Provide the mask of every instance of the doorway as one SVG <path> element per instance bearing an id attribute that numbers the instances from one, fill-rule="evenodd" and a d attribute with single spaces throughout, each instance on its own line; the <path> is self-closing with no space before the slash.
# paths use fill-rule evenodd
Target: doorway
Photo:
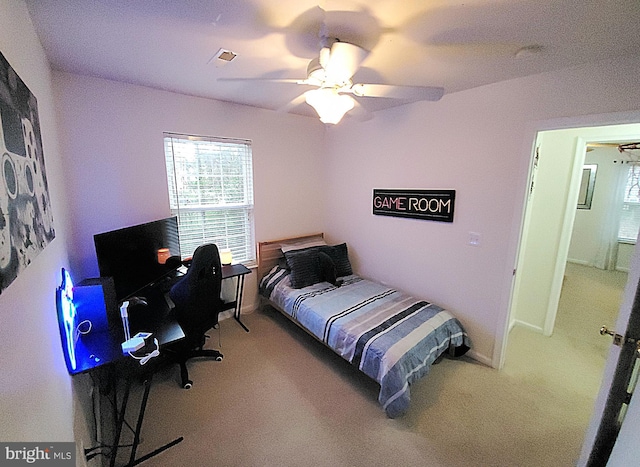
<path id="1" fill-rule="evenodd" d="M 546 336 L 552 335 L 569 253 L 576 215 L 587 143 L 594 141 L 612 141 L 640 138 L 640 124 L 620 125 L 553 130 L 539 132 L 536 141 L 531 173 L 531 189 L 526 203 L 508 324 L 509 330 L 519 325 Z M 604 212 L 611 207 L 606 205 Z M 598 187 L 596 178 L 596 193 Z"/>
<path id="2" fill-rule="evenodd" d="M 599 326 L 607 322 L 597 323 L 599 316 L 592 320 L 579 319 L 579 327 L 572 328 L 565 323 L 555 328 L 566 317 L 557 315 L 568 290 L 562 285 L 574 286 L 584 280 L 584 275 L 596 264 L 567 264 L 580 194 L 580 187 L 587 143 L 595 141 L 608 142 L 640 138 L 640 124 L 630 124 L 543 131 L 538 133 L 531 171 L 531 189 L 526 204 L 508 326 L 510 332 L 504 354 L 505 372 L 513 371 L 513 364 L 526 367 L 516 371 L 530 371 L 530 378 L 547 378 L 550 393 L 565 392 L 572 389 L 586 398 L 581 409 L 571 405 L 571 412 L 579 412 L 576 426 L 582 439 L 588 425 L 602 377 L 604 362 L 601 356 L 596 366 L 581 373 L 588 374 L 589 384 L 566 387 L 573 381 L 563 361 L 570 366 L 570 358 L 582 359 L 586 365 L 594 365 L 582 345 L 598 346 L 599 339 L 603 339 L 601 353 L 605 353 L 611 341 L 598 335 Z M 518 362 L 518 348 L 524 346 L 528 360 L 525 366 Z M 618 288 L 619 297 L 614 306 L 614 323 L 621 298 Z M 624 274 L 613 282 L 625 282 Z M 585 298 L 578 285 L 577 295 Z M 589 336 L 591 344 L 586 344 L 585 334 Z M 593 302 L 598 298 L 586 298 Z M 608 303 L 614 299 L 604 298 Z"/>

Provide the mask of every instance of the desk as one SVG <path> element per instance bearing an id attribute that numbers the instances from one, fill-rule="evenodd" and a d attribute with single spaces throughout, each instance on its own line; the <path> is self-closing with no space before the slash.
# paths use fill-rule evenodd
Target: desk
<path id="1" fill-rule="evenodd" d="M 73 375 L 88 372 L 94 369 L 105 365 L 114 364 L 123 360 L 131 359 L 128 355 L 123 354 L 121 344 L 125 338 L 122 326 L 96 332 L 91 332 L 79 338 L 76 345 L 76 367 L 68 371 Z M 140 325 L 139 318 L 134 320 L 137 324 L 131 326 L 131 336 L 140 331 L 151 332 L 158 340 L 160 348 L 185 337 L 183 330 L 175 320 L 167 320 L 163 322 L 156 322 L 151 325 Z"/>
<path id="2" fill-rule="evenodd" d="M 105 443 L 113 447 L 108 453 L 111 467 L 115 465 L 124 425 L 130 428 L 134 436 L 129 459 L 126 465 L 133 466 L 152 457 L 182 441 L 180 437 L 143 456 L 136 458 L 140 435 L 153 375 L 153 366 L 157 359 L 151 359 L 145 366 L 141 366 L 138 361 L 122 353 L 121 344 L 124 339 L 124 333 L 118 310 L 116 319 L 104 320 L 101 326 L 95 326 L 85 334 L 79 335 L 75 344 L 73 365 L 65 351 L 66 364 L 70 374 L 89 373 L 100 388 L 107 389 L 113 408 L 114 434 L 112 443 Z M 132 336 L 141 331 L 151 332 L 157 340 L 160 348 L 185 337 L 183 330 L 170 312 L 170 302 L 167 302 L 165 294 L 179 277 L 173 272 L 160 280 L 136 292 L 136 296 L 146 298 L 147 305 L 136 305 L 129 308 L 130 333 Z M 249 330 L 240 319 L 245 276 L 252 272 L 242 264 L 222 266 L 222 279 L 236 278 L 236 287 L 234 300 L 225 304 L 224 310 L 234 309 L 234 318 L 248 333 Z M 132 382 L 141 376 L 143 380 L 144 390 L 134 427 L 125 421 Z M 58 304 L 58 317 L 63 338 L 63 348 L 67 346 L 63 319 L 59 297 L 61 292 L 59 288 L 57 292 Z M 103 447 L 96 447 L 85 450 L 87 460 L 98 454 Z M 84 285 L 101 287 L 99 279 L 89 279 Z M 145 347 L 137 352 L 142 356 L 148 353 Z M 113 316 L 114 309 L 102 312 Z"/>
<path id="3" fill-rule="evenodd" d="M 234 301 L 226 303 L 223 309 L 225 311 L 234 308 L 234 318 L 243 328 L 247 333 L 249 330 L 240 319 L 240 315 L 242 303 L 242 298 L 245 276 L 252 271 L 242 264 L 236 264 L 234 265 L 222 265 L 222 280 L 237 277 L 237 281 Z"/>
<path id="4" fill-rule="evenodd" d="M 110 325 L 80 336 L 75 347 L 75 367 L 68 367 L 71 374 L 90 373 L 94 382 L 101 389 L 100 394 L 111 399 L 113 410 L 112 416 L 115 426 L 113 439 L 109 453 L 110 466 L 115 466 L 123 428 L 125 424 L 132 430 L 134 436 L 127 466 L 134 466 L 181 442 L 184 438 L 180 437 L 141 457 L 136 458 L 145 412 L 157 359 L 153 358 L 143 365 L 137 360 L 122 352 L 121 343 L 124 339 L 123 325 L 111 319 Z M 131 335 L 141 331 L 151 332 L 158 342 L 158 350 L 167 345 L 185 337 L 183 330 L 172 316 L 162 288 L 152 285 L 138 292 L 147 300 L 147 305 L 138 305 L 129 309 Z M 133 380 L 142 378 L 144 390 L 138 411 L 134 429 L 125 419 Z M 145 347 L 132 354 L 142 358 L 156 348 L 152 339 L 151 349 Z M 84 451 L 88 460 L 98 453 L 103 447 L 95 447 Z M 121 392 L 119 386 L 125 386 Z"/>

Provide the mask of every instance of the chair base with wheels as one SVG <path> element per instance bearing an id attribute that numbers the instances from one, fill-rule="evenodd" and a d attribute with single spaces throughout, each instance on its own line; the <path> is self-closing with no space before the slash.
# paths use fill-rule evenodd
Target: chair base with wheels
<path id="1" fill-rule="evenodd" d="M 181 377 L 183 389 L 191 389 L 193 385 L 193 381 L 189 379 L 188 372 L 186 366 L 186 362 L 180 362 Z M 200 357 L 212 357 L 216 361 L 222 361 L 223 357 L 224 356 L 217 351 L 204 349 L 198 353 L 194 351 L 194 353 L 191 358 Z"/>
<path id="2" fill-rule="evenodd" d="M 173 355 L 173 360 L 180 366 L 181 386 L 185 389 L 191 389 L 193 385 L 193 381 L 189 377 L 187 366 L 187 362 L 192 359 L 201 358 L 209 358 L 215 361 L 223 361 L 223 354 L 217 350 L 213 349 L 205 349 L 201 346 L 197 348 L 188 350 L 184 350 L 177 352 Z"/>

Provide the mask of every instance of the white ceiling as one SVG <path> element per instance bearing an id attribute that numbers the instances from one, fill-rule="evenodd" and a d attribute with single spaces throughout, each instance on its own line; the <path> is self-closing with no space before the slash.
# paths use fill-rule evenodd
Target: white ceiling
<path id="1" fill-rule="evenodd" d="M 307 63 L 319 53 L 321 27 L 326 27 L 329 36 L 353 43 L 371 51 L 354 77 L 354 82 L 422 86 L 441 86 L 450 93 L 500 81 L 624 55 L 640 54 L 640 0 L 231 0 L 26 0 L 34 25 L 50 61 L 55 69 L 269 109 L 280 109 L 309 88 L 299 85 L 247 80 L 218 82 L 218 78 L 305 78 Z M 360 98 L 359 102 L 365 109 L 373 111 L 403 103 L 389 99 Z M 238 56 L 228 64 L 212 58 L 220 48 L 231 50 Z M 287 110 L 313 116 L 310 106 L 303 104 Z M 541 47 L 537 53 L 517 53 L 522 47 Z"/>

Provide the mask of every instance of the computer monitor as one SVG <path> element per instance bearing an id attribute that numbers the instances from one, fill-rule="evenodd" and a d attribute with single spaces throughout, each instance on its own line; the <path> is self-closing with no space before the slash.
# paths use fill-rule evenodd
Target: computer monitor
<path id="1" fill-rule="evenodd" d="M 177 217 L 167 218 L 94 235 L 94 243 L 101 277 L 112 277 L 114 282 L 117 301 L 121 301 L 133 295 L 147 285 L 157 281 L 171 272 L 176 265 L 170 261 L 171 265 L 163 264 L 167 257 L 175 256 L 180 257 L 180 249 Z"/>

